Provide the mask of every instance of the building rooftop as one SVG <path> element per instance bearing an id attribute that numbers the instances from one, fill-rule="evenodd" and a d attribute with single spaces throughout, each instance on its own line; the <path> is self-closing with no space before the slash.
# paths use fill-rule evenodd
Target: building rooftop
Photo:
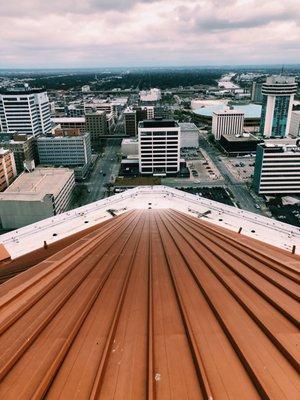
<path id="1" fill-rule="evenodd" d="M 244 116 L 243 115 L 246 113 L 242 110 L 233 108 L 224 108 L 224 109 L 213 111 L 213 114 L 220 115 L 231 114 Z"/>
<path id="2" fill-rule="evenodd" d="M 85 123 L 85 117 L 53 117 L 55 118 L 51 118 L 52 122 L 57 124 L 64 123 Z"/>
<path id="3" fill-rule="evenodd" d="M 245 119 L 260 119 L 261 115 L 262 106 L 257 104 L 250 104 L 246 105 L 234 105 L 235 110 L 244 112 L 245 116 Z M 226 106 L 221 104 L 221 105 L 205 107 L 195 109 L 192 111 L 196 114 L 207 117 L 212 117 L 213 112 L 223 111 Z"/>
<path id="4" fill-rule="evenodd" d="M 250 134 L 243 136 L 228 135 L 224 134 L 225 135 L 221 135 L 228 141 L 231 142 L 250 142 L 248 141 L 256 142 L 260 142 L 260 139 Z"/>
<path id="5" fill-rule="evenodd" d="M 300 155 L 300 140 L 298 139 L 293 139 L 287 138 L 289 139 L 273 139 L 267 140 L 260 144 L 260 146 L 266 149 L 273 150 L 279 152 L 284 152 L 290 154 L 295 154 L 295 152 L 299 152 Z"/>
<path id="6" fill-rule="evenodd" d="M 161 118 L 157 118 L 152 120 L 148 120 L 140 121 L 139 123 L 139 127 L 144 128 L 158 128 L 162 127 L 166 128 L 170 127 L 171 128 L 177 127 L 179 126 L 177 122 L 173 120 L 169 120 Z"/>
<path id="7" fill-rule="evenodd" d="M 27 95 L 41 93 L 46 92 L 46 89 L 42 88 L 29 88 L 23 87 L 25 88 L 11 88 L 7 89 L 3 88 L 0 88 L 0 95 Z"/>
<path id="8" fill-rule="evenodd" d="M 291 76 L 275 75 L 274 75 L 266 78 L 266 82 L 263 83 L 266 84 L 286 84 L 295 84 L 295 77 Z"/>
<path id="9" fill-rule="evenodd" d="M 181 129 L 181 130 L 182 133 L 187 132 L 195 132 L 199 133 L 199 130 L 197 126 L 193 123 L 183 122 L 178 123 L 178 124 Z"/>
<path id="10" fill-rule="evenodd" d="M 299 331 L 297 325 L 299 316 L 298 291 L 297 281 L 300 268 L 300 257 L 178 211 L 167 209 L 140 209 L 126 212 L 90 229 L 71 243 L 64 243 L 42 261 L 40 254 L 31 253 L 32 267 L 0 286 L 0 355 L 1 384 L 0 398 L 11 400 L 24 398 L 73 399 L 189 399 L 298 400 L 300 391 L 299 370 Z"/>
<path id="11" fill-rule="evenodd" d="M 23 172 L 4 192 L 0 193 L 0 201 L 6 200 L 31 201 L 40 201 L 48 194 L 52 194 L 55 196 L 59 193 L 66 183 L 74 173 L 71 169 L 65 168 L 43 168 L 39 167 L 29 173 L 27 172 Z"/>
<path id="12" fill-rule="evenodd" d="M 11 152 L 12 151 L 8 149 L 4 149 L 3 147 L 0 147 L 0 157 L 1 157 Z"/>
<path id="13" fill-rule="evenodd" d="M 35 223 L 0 236 L 0 241 L 6 248 L 13 259 L 43 247 L 45 241 L 49 244 L 68 237 L 83 230 L 88 226 L 93 226 L 113 217 L 107 210 L 114 209 L 115 214 L 119 215 L 129 210 L 153 208 L 151 209 L 175 209 L 192 216 L 197 216 L 210 222 L 215 225 L 237 232 L 241 229 L 244 235 L 260 240 L 291 252 L 296 245 L 296 253 L 300 253 L 300 228 L 234 207 L 219 203 L 215 201 L 177 190 L 163 185 L 158 186 L 141 186 L 78 208 Z"/>

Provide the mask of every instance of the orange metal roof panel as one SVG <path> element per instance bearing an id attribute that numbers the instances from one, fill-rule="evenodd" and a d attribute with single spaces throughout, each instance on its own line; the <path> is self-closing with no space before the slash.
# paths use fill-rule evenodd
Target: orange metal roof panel
<path id="1" fill-rule="evenodd" d="M 179 212 L 170 210 L 141 210 L 123 214 L 104 223 L 66 248 L 62 249 L 0 286 L 0 399 L 31 399 L 38 398 L 61 399 L 246 399 L 298 400 L 300 396 L 299 369 L 299 286 L 300 261 L 297 256 L 283 252 L 272 252 L 272 247 L 222 229 Z"/>
<path id="2" fill-rule="evenodd" d="M 3 244 L 0 244 L 0 262 L 5 260 L 9 260 L 11 256 L 10 255 L 9 253 Z"/>

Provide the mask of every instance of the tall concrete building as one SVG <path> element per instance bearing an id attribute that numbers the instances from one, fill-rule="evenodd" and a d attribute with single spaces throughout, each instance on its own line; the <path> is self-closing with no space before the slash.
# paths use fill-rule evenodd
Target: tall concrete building
<path id="1" fill-rule="evenodd" d="M 13 152 L 16 166 L 17 174 L 19 174 L 24 171 L 24 161 L 30 161 L 34 160 L 37 165 L 38 161 L 38 158 L 36 146 L 36 139 L 33 135 L 29 136 L 24 134 L 14 134 L 11 139 L 3 144 L 4 147 L 11 150 Z"/>
<path id="2" fill-rule="evenodd" d="M 272 195 L 283 194 L 296 194 L 300 193 L 300 141 L 298 138 L 298 144 L 296 140 L 279 140 L 269 141 L 257 146 L 253 183 L 253 186 L 258 194 Z"/>
<path id="3" fill-rule="evenodd" d="M 263 84 L 262 89 L 263 98 L 260 131 L 267 138 L 280 138 L 288 136 L 293 104 L 294 96 L 297 90 L 297 84 L 294 77 L 282 76 L 272 76 L 267 78 L 266 82 Z"/>
<path id="4" fill-rule="evenodd" d="M 138 106 L 135 106 L 131 107 L 127 107 L 127 108 L 124 112 L 124 126 L 126 135 L 131 136 L 137 136 L 138 129 L 138 125 L 140 121 L 153 119 L 158 116 L 162 117 L 161 115 L 157 115 L 156 112 L 157 107 L 151 106 L 144 106 L 142 107 Z"/>
<path id="5" fill-rule="evenodd" d="M 13 181 L 17 174 L 14 158 L 13 152 L 7 149 L 1 148 L 0 149 L 0 191 L 2 191 L 6 189 Z"/>
<path id="6" fill-rule="evenodd" d="M 135 109 L 131 108 L 127 108 L 124 112 L 124 123 L 125 133 L 128 137 L 129 136 L 135 137 L 137 134 L 137 112 Z"/>
<path id="7" fill-rule="evenodd" d="M 0 91 L 0 131 L 7 132 L 17 131 L 17 132 L 35 136 L 41 134 L 45 134 L 51 130 L 50 109 L 48 96 L 46 91 L 42 89 L 29 89 L 25 88 L 22 90 L 4 90 Z"/>
<path id="8" fill-rule="evenodd" d="M 75 168 L 75 176 L 76 180 L 84 179 L 91 164 L 92 155 L 91 148 L 90 133 L 80 133 L 79 129 L 69 129 L 63 130 L 59 129 L 55 131 L 55 135 L 38 137 L 36 141 L 39 159 L 40 164 L 55 166 L 59 167 L 60 166 Z"/>
<path id="9" fill-rule="evenodd" d="M 291 116 L 290 127 L 289 132 L 290 136 L 295 137 L 300 137 L 300 109 L 298 112 L 298 110 L 296 111 L 292 111 Z"/>
<path id="10" fill-rule="evenodd" d="M 100 144 L 100 138 L 108 134 L 108 125 L 106 113 L 105 111 L 98 111 L 93 113 L 89 113 L 85 115 L 86 125 L 86 131 L 90 133 L 91 137 L 91 141 L 92 145 L 95 145 Z"/>
<path id="11" fill-rule="evenodd" d="M 75 185 L 74 175 L 74 171 L 64 168 L 37 168 L 31 172 L 23 172 L 0 196 L 0 222 L 3 229 L 12 229 L 21 227 L 66 211 L 70 203 L 72 191 Z"/>
<path id="12" fill-rule="evenodd" d="M 262 91 L 263 81 L 262 79 L 258 79 L 254 81 L 253 81 L 252 85 L 251 96 L 251 101 L 258 104 L 262 103 L 263 99 Z"/>
<path id="13" fill-rule="evenodd" d="M 213 112 L 212 121 L 212 132 L 216 140 L 220 140 L 222 135 L 230 135 L 234 136 L 243 134 L 244 120 L 244 112 L 242 111 L 228 108 L 223 110 Z"/>
<path id="14" fill-rule="evenodd" d="M 138 130 L 139 152 L 139 173 L 157 176 L 163 176 L 178 173 L 180 168 L 180 128 L 177 122 L 173 120 L 156 119 L 154 120 L 145 120 L 140 122 Z"/>

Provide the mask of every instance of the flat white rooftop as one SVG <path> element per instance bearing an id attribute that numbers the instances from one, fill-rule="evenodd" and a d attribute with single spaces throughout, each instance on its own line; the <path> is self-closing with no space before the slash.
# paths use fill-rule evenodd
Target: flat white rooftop
<path id="1" fill-rule="evenodd" d="M 169 208 L 181 211 L 237 232 L 241 228 L 244 235 L 248 236 L 290 251 L 296 246 L 296 253 L 300 254 L 300 228 L 277 221 L 246 211 L 229 206 L 201 197 L 164 186 L 141 186 L 73 210 L 27 226 L 0 236 L 0 243 L 2 243 L 13 258 L 17 257 L 42 247 L 45 241 L 49 244 L 104 221 L 113 217 L 108 210 L 113 210 L 117 215 L 129 210 L 150 208 L 162 209 Z"/>
<path id="2" fill-rule="evenodd" d="M 7 201 L 35 201 L 42 200 L 46 194 L 52 194 L 56 197 L 74 173 L 73 170 L 66 168 L 42 168 L 38 167 L 33 171 L 29 173 L 27 172 L 23 172 L 4 192 L 0 193 L 0 201 L 4 200 Z"/>

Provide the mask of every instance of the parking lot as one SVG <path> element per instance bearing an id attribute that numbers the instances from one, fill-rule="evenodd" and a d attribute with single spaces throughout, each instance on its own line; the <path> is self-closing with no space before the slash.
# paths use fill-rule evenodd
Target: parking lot
<path id="1" fill-rule="evenodd" d="M 190 179 L 195 182 L 200 181 L 198 182 L 205 181 L 212 181 L 221 179 L 220 173 L 210 158 L 204 150 L 200 149 L 186 149 L 181 152 L 181 156 L 186 160 L 188 167 L 190 171 Z"/>
<path id="2" fill-rule="evenodd" d="M 254 171 L 255 157 L 247 156 L 249 157 L 221 157 L 222 162 L 225 164 L 229 171 L 234 177 L 237 180 L 241 182 L 247 182 L 252 180 L 253 175 Z"/>

